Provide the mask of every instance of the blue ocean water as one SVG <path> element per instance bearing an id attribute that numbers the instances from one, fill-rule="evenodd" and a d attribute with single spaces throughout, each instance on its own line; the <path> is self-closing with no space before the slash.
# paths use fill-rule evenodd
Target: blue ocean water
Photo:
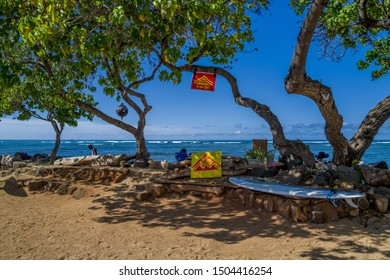
<path id="1" fill-rule="evenodd" d="M 151 140 L 147 142 L 147 146 L 153 160 L 162 160 L 175 161 L 174 154 L 184 148 L 189 152 L 218 151 L 222 151 L 223 155 L 243 156 L 246 150 L 252 149 L 252 140 Z M 89 144 L 94 145 L 98 150 L 98 154 L 115 154 L 113 155 L 125 154 L 130 155 L 136 153 L 136 141 L 120 140 L 62 140 L 58 156 L 67 157 L 86 155 L 90 155 Z M 13 155 L 17 152 L 25 152 L 31 155 L 38 154 L 50 154 L 55 141 L 47 140 L 0 140 L 0 154 L 8 154 Z M 366 163 L 385 161 L 390 165 L 390 141 L 375 141 L 366 152 L 362 159 Z M 328 141 L 303 141 L 310 146 L 312 152 L 316 154 L 321 150 L 331 155 L 332 149 Z M 272 142 L 269 142 L 268 147 L 269 150 L 273 149 Z M 278 155 L 276 152 L 276 159 Z"/>

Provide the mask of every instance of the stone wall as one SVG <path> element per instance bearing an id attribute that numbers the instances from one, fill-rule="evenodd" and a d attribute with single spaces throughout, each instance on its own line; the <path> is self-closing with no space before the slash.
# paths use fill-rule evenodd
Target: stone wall
<path id="1" fill-rule="evenodd" d="M 0 170 L 0 189 L 11 188 L 26 188 L 31 192 L 48 192 L 63 195 L 71 195 L 78 199 L 82 198 L 85 194 L 85 187 L 79 189 L 78 184 L 83 182 L 83 186 L 103 184 L 114 188 L 117 183 L 123 186 L 124 196 L 141 202 L 171 193 L 197 196 L 207 199 L 218 198 L 227 203 L 234 203 L 238 207 L 271 213 L 276 213 L 289 220 L 296 222 L 324 223 L 344 218 L 362 217 L 368 215 L 389 215 L 389 208 L 390 190 L 387 186 L 367 187 L 367 198 L 354 201 L 359 206 L 357 210 L 341 200 L 337 200 L 337 207 L 333 206 L 329 201 L 317 199 L 297 199 L 262 193 L 241 188 L 229 183 L 229 177 L 244 174 L 251 174 L 248 165 L 239 157 L 224 157 L 223 177 L 212 179 L 190 179 L 190 162 L 172 163 L 156 162 L 152 165 L 154 169 L 148 168 L 139 169 L 134 168 L 56 165 L 52 166 L 40 166 L 11 168 Z M 304 171 L 298 169 L 280 173 L 275 177 L 282 181 L 286 179 L 289 184 L 292 179 L 302 182 Z"/>

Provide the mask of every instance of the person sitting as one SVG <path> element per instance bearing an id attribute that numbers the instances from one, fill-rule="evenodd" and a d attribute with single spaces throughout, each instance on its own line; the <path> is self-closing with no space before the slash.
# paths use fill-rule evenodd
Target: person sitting
<path id="1" fill-rule="evenodd" d="M 88 147 L 91 151 L 92 155 L 98 155 L 97 150 L 93 145 L 89 145 Z"/>
<path id="2" fill-rule="evenodd" d="M 316 155 L 314 156 L 318 159 L 317 160 L 322 162 L 324 158 L 328 158 L 329 156 L 330 155 L 322 151 L 321 151 Z"/>
<path id="3" fill-rule="evenodd" d="M 316 168 L 322 171 L 324 171 L 328 170 L 329 166 L 328 168 L 327 162 L 322 159 L 330 157 L 329 156 L 329 154 L 325 154 L 327 153 L 321 151 L 316 155 L 315 156 L 317 160 L 316 165 L 315 163 Z"/>
<path id="4" fill-rule="evenodd" d="M 182 149 L 181 149 L 179 153 L 175 153 L 175 157 L 178 162 L 183 161 L 188 157 L 190 156 L 187 154 L 187 150 L 184 148 Z"/>
<path id="5" fill-rule="evenodd" d="M 32 158 L 33 157 L 29 155 L 25 152 L 16 152 L 14 155 L 14 157 L 19 159 L 22 160 L 31 160 Z"/>

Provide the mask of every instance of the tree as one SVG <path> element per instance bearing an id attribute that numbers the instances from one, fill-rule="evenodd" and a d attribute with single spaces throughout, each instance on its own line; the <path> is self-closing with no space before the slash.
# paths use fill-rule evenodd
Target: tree
<path id="1" fill-rule="evenodd" d="M 79 108 L 60 99 L 54 99 L 50 94 L 46 94 L 42 91 L 37 91 L 37 85 L 32 85 L 21 83 L 19 86 L 17 91 L 15 91 L 15 87 L 8 89 L 3 88 L 0 93 L 1 97 L 1 105 L 10 109 L 2 111 L 3 115 L 14 115 L 17 120 L 25 121 L 34 118 L 50 123 L 55 133 L 55 142 L 52 150 L 50 154 L 50 163 L 53 164 L 56 158 L 60 146 L 62 133 L 64 129 L 65 125 L 73 126 L 77 126 L 77 120 L 84 117 L 92 119 L 92 115 L 88 114 Z"/>
<path id="2" fill-rule="evenodd" d="M 388 96 L 373 108 L 369 112 L 352 138 L 348 141 L 342 133 L 343 119 L 337 108 L 331 89 L 319 81 L 311 79 L 307 74 L 305 69 L 307 56 L 314 33 L 321 37 L 326 50 L 331 46 L 355 49 L 364 46 L 369 49 L 365 52 L 366 60 L 358 62 L 358 66 L 361 70 L 371 65 L 378 67 L 372 73 L 372 78 L 378 78 L 387 74 L 390 63 L 389 53 L 390 45 L 389 35 L 390 25 L 390 1 L 369 1 L 363 0 L 355 1 L 339 0 L 341 1 L 317 0 L 312 1 L 304 0 L 290 1 L 298 14 L 302 14 L 307 9 L 306 15 L 298 37 L 297 42 L 288 74 L 285 79 L 285 87 L 288 93 L 296 93 L 312 99 L 318 107 L 325 120 L 325 134 L 333 148 L 333 163 L 338 164 L 346 164 L 351 165 L 353 160 L 361 158 L 374 139 L 380 128 L 388 119 L 390 115 L 390 96 Z"/>
<path id="3" fill-rule="evenodd" d="M 13 115 L 19 120 L 28 120 L 32 117 L 42 120 L 50 122 L 56 134 L 54 146 L 50 156 L 50 162 L 53 163 L 56 157 L 60 145 L 62 133 L 65 125 L 73 126 L 77 126 L 77 120 L 83 117 L 89 118 L 91 121 L 92 116 L 79 108 L 66 102 L 52 94 L 53 87 L 51 85 L 51 81 L 42 70 L 45 69 L 44 60 L 39 60 L 31 51 L 30 46 L 21 41 L 18 32 L 15 27 L 13 20 L 16 14 L 12 3 L 7 10 L 2 6 L 0 17 L 0 33 L 4 35 L 0 40 L 0 69 L 1 73 L 0 80 L 0 115 Z"/>
<path id="4" fill-rule="evenodd" d="M 145 34 L 144 44 L 148 43 L 150 47 L 167 69 L 161 70 L 159 78 L 164 81 L 172 80 L 175 84 L 181 82 L 181 72 L 193 72 L 197 71 L 212 72 L 223 77 L 230 83 L 234 100 L 237 104 L 251 109 L 268 123 L 273 137 L 273 146 L 283 155 L 291 154 L 303 160 L 307 166 L 314 166 L 315 162 L 314 155 L 310 152 L 309 147 L 300 141 L 293 141 L 286 139 L 282 125 L 276 116 L 269 107 L 252 99 L 241 96 L 236 78 L 226 69 L 234 62 L 236 54 L 244 49 L 246 43 L 254 40 L 251 28 L 251 20 L 250 13 L 260 14 L 266 7 L 269 1 L 186 1 L 184 5 L 180 5 L 181 1 L 167 1 L 159 0 L 153 10 L 152 8 L 137 16 L 144 18 L 153 18 L 153 20 L 146 20 L 148 30 Z"/>
<path id="5" fill-rule="evenodd" d="M 146 63 L 148 58 L 142 51 L 141 47 L 133 48 L 133 40 L 140 46 L 139 35 L 134 33 L 134 25 L 130 18 L 124 18 L 123 8 L 120 4 L 128 1 L 108 1 L 104 3 L 100 1 L 73 1 L 69 0 L 59 3 L 43 0 L 36 1 L 7 1 L 2 17 L 7 23 L 13 32 L 14 38 L 4 38 L 5 44 L 12 42 L 13 49 L 22 49 L 27 51 L 23 58 L 19 57 L 16 61 L 4 65 L 3 69 L 12 77 L 12 68 L 19 69 L 24 62 L 30 67 L 39 69 L 34 77 L 34 82 L 41 82 L 43 86 L 50 88 L 53 98 L 58 98 L 133 134 L 137 141 L 137 159 L 147 160 L 148 156 L 144 134 L 145 120 L 147 112 L 151 109 L 144 95 L 136 91 L 139 85 L 153 79 L 161 64 Z M 97 90 L 93 83 L 96 79 L 103 88 L 104 94 L 111 97 L 116 96 L 118 100 L 121 98 L 131 106 L 139 116 L 137 128 L 131 125 L 112 117 L 98 109 L 93 94 Z M 22 72 L 21 76 L 24 80 L 29 74 Z M 130 9 L 134 9 L 138 6 L 131 2 Z M 137 1 L 141 4 L 148 1 Z"/>

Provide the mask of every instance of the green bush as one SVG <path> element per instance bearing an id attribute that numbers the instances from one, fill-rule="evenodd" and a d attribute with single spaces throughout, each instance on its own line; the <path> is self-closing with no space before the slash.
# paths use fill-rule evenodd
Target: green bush
<path id="1" fill-rule="evenodd" d="M 265 159 L 269 161 L 273 161 L 274 159 L 275 154 L 275 150 L 272 150 L 268 151 L 264 149 L 256 150 L 250 149 L 252 150 L 247 150 L 245 154 L 244 153 L 244 158 L 247 160 L 263 160 Z"/>

